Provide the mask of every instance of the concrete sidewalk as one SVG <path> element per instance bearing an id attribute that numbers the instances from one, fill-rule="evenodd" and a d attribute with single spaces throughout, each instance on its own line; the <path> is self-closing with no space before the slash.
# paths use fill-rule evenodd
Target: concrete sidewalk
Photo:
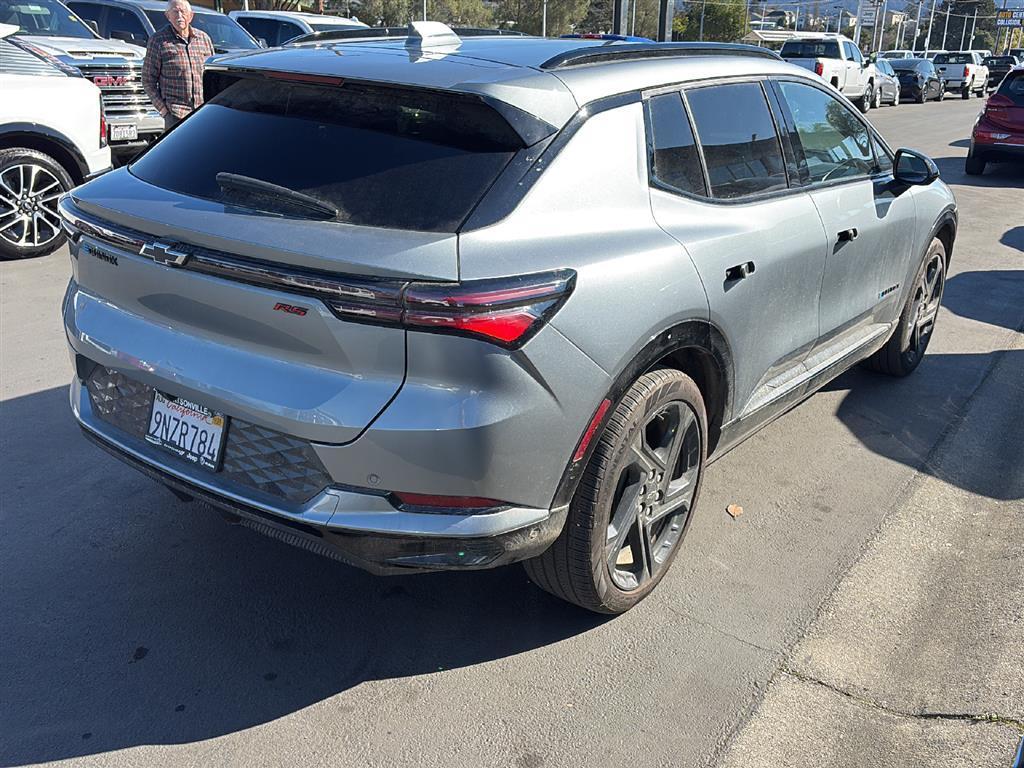
<path id="1" fill-rule="evenodd" d="M 813 766 L 877 768 L 944 766 L 1011 768 L 1024 733 L 1024 336 L 1016 333 L 975 394 L 958 423 L 931 455 L 920 476 L 885 522 L 771 682 L 763 699 L 727 750 L 722 763 L 727 768 L 801 768 Z"/>

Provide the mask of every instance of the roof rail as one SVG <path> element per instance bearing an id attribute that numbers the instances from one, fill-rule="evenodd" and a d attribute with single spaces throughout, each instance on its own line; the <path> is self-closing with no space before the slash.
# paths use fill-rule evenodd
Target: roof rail
<path id="1" fill-rule="evenodd" d="M 342 42 L 349 41 L 356 42 L 394 38 L 407 38 L 409 33 L 409 26 L 395 26 L 391 27 L 365 27 L 331 30 L 306 34 L 289 40 L 287 44 L 318 42 Z M 499 29 L 452 27 L 453 31 L 461 38 L 483 36 L 525 36 L 523 32 Z"/>
<path id="2" fill-rule="evenodd" d="M 778 54 L 771 50 L 751 45 L 726 43 L 678 42 L 680 43 L 611 43 L 603 46 L 578 48 L 563 52 L 549 59 L 540 65 L 540 69 L 557 69 L 609 62 L 664 58 L 700 56 L 752 56 L 776 60 L 780 60 Z"/>

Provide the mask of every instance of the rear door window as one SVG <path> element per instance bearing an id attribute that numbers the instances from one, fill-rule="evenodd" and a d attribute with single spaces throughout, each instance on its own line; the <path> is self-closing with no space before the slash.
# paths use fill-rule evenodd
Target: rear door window
<path id="1" fill-rule="evenodd" d="M 649 100 L 647 109 L 652 141 L 652 174 L 657 181 L 675 190 L 702 196 L 707 195 L 698 149 L 679 93 L 670 93 L 653 97 Z"/>
<path id="2" fill-rule="evenodd" d="M 417 89 L 383 88 L 346 82 L 342 87 L 301 84 L 268 78 L 246 78 L 229 85 L 129 167 L 131 173 L 148 182 L 187 195 L 238 205 L 237 198 L 216 179 L 220 172 L 246 177 L 307 195 L 338 210 L 336 220 L 358 225 L 453 233 L 524 142 L 498 113 L 475 98 Z"/>
<path id="3" fill-rule="evenodd" d="M 779 138 L 762 88 L 759 83 L 739 83 L 704 87 L 687 91 L 686 97 L 703 152 L 712 196 L 719 199 L 733 199 L 787 189 L 787 180 Z"/>

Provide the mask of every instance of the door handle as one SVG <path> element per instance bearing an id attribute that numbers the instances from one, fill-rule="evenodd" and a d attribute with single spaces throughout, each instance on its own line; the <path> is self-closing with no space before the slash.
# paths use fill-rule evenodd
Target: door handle
<path id="1" fill-rule="evenodd" d="M 837 235 L 838 242 L 850 242 L 858 238 L 858 231 L 856 227 L 840 231 Z"/>
<path id="2" fill-rule="evenodd" d="M 731 281 L 743 279 L 755 271 L 755 264 L 751 261 L 731 267 L 726 270 L 726 281 Z"/>

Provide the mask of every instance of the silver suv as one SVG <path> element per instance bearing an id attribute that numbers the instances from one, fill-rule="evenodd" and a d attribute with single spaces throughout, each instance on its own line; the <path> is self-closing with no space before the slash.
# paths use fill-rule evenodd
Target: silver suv
<path id="1" fill-rule="evenodd" d="M 817 77 L 758 48 L 728 45 L 619 43 L 596 40 L 479 37 L 462 41 L 441 25 L 415 24 L 408 39 L 306 44 L 221 58 L 206 72 L 207 103 L 131 165 L 90 182 L 61 200 L 75 270 L 64 303 L 64 321 L 76 370 L 70 401 L 87 436 L 185 498 L 203 499 L 260 531 L 380 573 L 487 568 L 519 560 L 540 587 L 590 610 L 621 613 L 652 591 L 680 549 L 707 463 L 859 361 L 898 377 L 915 370 L 932 335 L 957 225 L 955 201 L 931 161 L 909 150 L 894 153 L 849 103 Z"/>

